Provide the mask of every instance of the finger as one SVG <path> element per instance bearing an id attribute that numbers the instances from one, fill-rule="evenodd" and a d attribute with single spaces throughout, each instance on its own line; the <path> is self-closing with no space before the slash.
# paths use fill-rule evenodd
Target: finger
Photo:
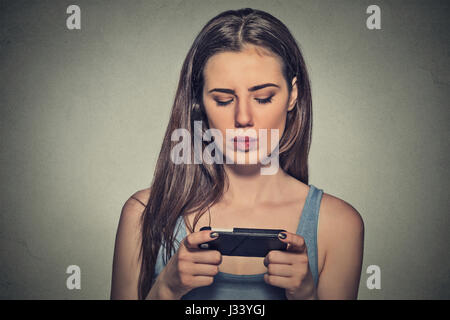
<path id="1" fill-rule="evenodd" d="M 294 252 L 302 252 L 306 251 L 306 246 L 304 238 L 300 235 L 288 232 L 281 232 L 279 235 L 279 239 L 283 242 L 288 244 L 288 246 L 287 251 Z M 283 233 L 287 237 L 283 238 Z"/>
<path id="2" fill-rule="evenodd" d="M 265 257 L 263 262 L 266 267 L 270 264 L 284 264 L 288 265 L 292 264 L 291 259 L 289 253 L 277 250 L 271 250 Z"/>
<path id="3" fill-rule="evenodd" d="M 264 273 L 264 280 L 267 284 L 278 287 L 285 288 L 290 288 L 291 286 L 292 278 L 290 277 L 285 277 L 273 275 L 270 275 L 266 273 L 265 275 Z"/>
<path id="4" fill-rule="evenodd" d="M 217 238 L 218 234 L 217 232 L 211 232 L 211 230 L 202 230 L 204 231 L 195 232 L 190 234 L 184 238 L 183 242 L 187 249 L 199 249 L 198 245 L 199 246 L 202 243 L 208 242 L 213 240 Z"/>
<path id="5" fill-rule="evenodd" d="M 213 276 L 217 275 L 219 271 L 219 267 L 217 265 L 205 264 L 200 264 L 194 263 L 193 270 L 193 275 L 196 276 Z"/>
<path id="6" fill-rule="evenodd" d="M 206 264 L 190 263 L 184 263 L 180 268 L 180 272 L 181 272 L 195 276 L 215 276 L 219 271 L 219 269 L 217 265 Z"/>
<path id="7" fill-rule="evenodd" d="M 292 266 L 291 265 L 281 264 L 269 264 L 268 268 L 267 269 L 267 274 L 275 276 L 287 277 L 291 277 L 293 274 Z"/>
<path id="8" fill-rule="evenodd" d="M 198 250 L 200 251 L 195 251 L 191 252 L 191 261 L 195 263 L 206 264 L 216 265 L 220 265 L 222 261 L 222 256 L 220 252 L 216 250 Z"/>
<path id="9" fill-rule="evenodd" d="M 200 287 L 207 286 L 211 285 L 214 281 L 214 277 L 212 276 L 195 276 L 194 279 L 192 288 L 193 287 Z"/>

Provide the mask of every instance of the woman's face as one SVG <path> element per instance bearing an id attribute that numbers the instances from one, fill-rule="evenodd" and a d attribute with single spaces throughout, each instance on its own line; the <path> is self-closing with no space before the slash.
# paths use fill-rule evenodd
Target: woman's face
<path id="1" fill-rule="evenodd" d="M 286 81 L 282 73 L 282 62 L 280 58 L 260 47 L 248 46 L 241 52 L 225 52 L 217 54 L 208 59 L 204 69 L 203 103 L 205 108 L 210 128 L 218 129 L 222 134 L 224 145 L 219 147 L 227 159 L 232 159 L 233 163 L 238 163 L 237 157 L 245 157 L 245 163 L 254 163 L 251 157 L 260 163 L 261 158 L 273 149 L 272 142 L 276 146 L 284 131 L 286 122 L 287 112 L 294 108 L 297 96 L 296 78 L 292 79 L 292 90 L 290 98 Z M 278 129 L 278 137 L 271 138 L 271 129 Z M 258 129 L 266 129 L 267 133 L 265 140 Z M 233 135 L 227 134 L 227 129 L 234 129 Z M 261 154 L 257 149 L 263 146 L 265 153 Z M 246 141 L 245 136 L 253 137 Z M 228 138 L 231 142 L 225 142 Z M 265 151 L 266 145 L 269 150 Z"/>

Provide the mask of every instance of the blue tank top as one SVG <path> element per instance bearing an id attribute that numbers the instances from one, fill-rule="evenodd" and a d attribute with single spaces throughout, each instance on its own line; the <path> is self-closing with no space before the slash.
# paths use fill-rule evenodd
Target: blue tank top
<path id="1" fill-rule="evenodd" d="M 220 272 L 215 276 L 213 284 L 209 286 L 199 287 L 192 290 L 182 297 L 182 300 L 286 300 L 285 289 L 267 284 L 264 280 L 264 274 L 239 275 Z M 321 199 L 324 191 L 312 185 L 309 185 L 309 191 L 302 212 L 296 233 L 304 238 L 306 242 L 309 265 L 316 287 L 318 283 L 318 263 L 317 240 L 318 218 Z M 177 222 L 174 247 L 177 251 L 180 242 L 186 237 L 186 229 L 183 217 L 180 216 Z M 159 274 L 165 266 L 163 260 L 163 255 L 165 251 L 165 247 L 163 243 L 159 251 L 155 267 L 154 280 Z"/>

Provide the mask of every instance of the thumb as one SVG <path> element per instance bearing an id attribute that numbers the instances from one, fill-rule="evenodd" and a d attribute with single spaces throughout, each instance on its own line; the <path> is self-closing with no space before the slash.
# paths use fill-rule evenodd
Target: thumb
<path id="1" fill-rule="evenodd" d="M 304 239 L 302 236 L 288 232 L 280 232 L 278 235 L 279 239 L 283 242 L 288 244 L 287 251 L 296 252 L 305 252 L 306 250 L 306 244 Z"/>

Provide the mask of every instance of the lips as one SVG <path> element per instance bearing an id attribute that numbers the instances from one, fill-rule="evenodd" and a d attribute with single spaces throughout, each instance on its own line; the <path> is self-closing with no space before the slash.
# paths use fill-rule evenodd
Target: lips
<path id="1" fill-rule="evenodd" d="M 247 136 L 238 136 L 234 137 L 233 141 L 236 142 L 243 142 L 248 143 L 256 141 L 256 138 L 251 137 Z"/>
<path id="2" fill-rule="evenodd" d="M 255 149 L 257 144 L 257 139 L 253 137 L 247 136 L 237 136 L 233 138 L 234 145 L 237 150 L 246 152 L 247 151 Z"/>

